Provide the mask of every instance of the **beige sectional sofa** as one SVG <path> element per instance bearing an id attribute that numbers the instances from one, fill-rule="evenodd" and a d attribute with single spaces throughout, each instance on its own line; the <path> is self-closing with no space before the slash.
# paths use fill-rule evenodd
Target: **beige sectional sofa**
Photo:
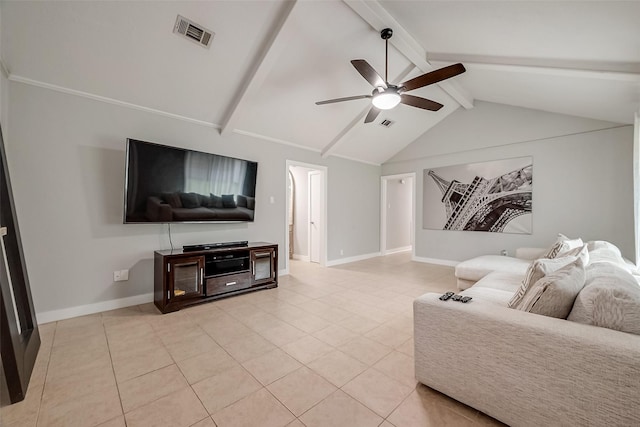
<path id="1" fill-rule="evenodd" d="M 640 426 L 640 285 L 632 275 L 633 267 L 624 262 L 611 244 L 589 242 L 581 252 L 582 258 L 538 280 L 549 282 L 554 274 L 559 275 L 570 267 L 580 271 L 581 289 L 569 309 L 576 321 L 536 314 L 509 307 L 535 264 L 542 264 L 546 261 L 528 261 L 523 271 L 492 271 L 460 294 L 474 297 L 468 304 L 439 300 L 440 294 L 425 294 L 414 301 L 415 372 L 418 381 L 512 426 Z M 602 320 L 602 307 L 611 319 Z M 594 324 L 605 324 L 618 330 L 602 327 Z M 603 304 L 603 298 L 614 298 Z M 531 295 L 527 290 L 524 300 Z"/>

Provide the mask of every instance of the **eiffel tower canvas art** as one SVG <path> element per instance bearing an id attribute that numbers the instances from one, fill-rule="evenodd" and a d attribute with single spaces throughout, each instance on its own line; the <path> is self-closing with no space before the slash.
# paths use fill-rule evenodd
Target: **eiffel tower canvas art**
<path id="1" fill-rule="evenodd" d="M 423 181 L 423 229 L 430 229 L 514 233 L 531 234 L 532 226 L 532 201 L 533 165 L 532 156 L 494 161 L 444 167 L 424 170 Z"/>

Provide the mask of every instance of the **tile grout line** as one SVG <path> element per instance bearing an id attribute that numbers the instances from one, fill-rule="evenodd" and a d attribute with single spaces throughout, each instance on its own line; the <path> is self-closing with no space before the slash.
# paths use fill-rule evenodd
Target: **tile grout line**
<path id="1" fill-rule="evenodd" d="M 111 350 L 111 346 L 109 340 L 109 335 L 108 337 L 106 326 L 104 322 L 104 318 L 101 314 L 101 322 L 103 330 L 107 344 L 107 349 L 108 349 L 111 367 L 112 372 L 116 386 L 117 392 L 123 419 L 126 427 L 127 422 L 120 392 L 120 388 L 115 371 Z"/>
<path id="2" fill-rule="evenodd" d="M 53 352 L 53 347 L 55 340 L 58 326 L 58 322 L 56 320 L 53 333 L 53 337 L 51 339 L 51 347 L 49 351 L 49 356 L 47 362 L 47 366 L 45 370 L 45 377 L 43 381 L 43 385 L 42 389 L 38 403 L 38 409 L 36 417 L 36 427 L 40 420 L 41 409 L 43 401 L 44 393 L 48 375 L 52 352 Z"/>

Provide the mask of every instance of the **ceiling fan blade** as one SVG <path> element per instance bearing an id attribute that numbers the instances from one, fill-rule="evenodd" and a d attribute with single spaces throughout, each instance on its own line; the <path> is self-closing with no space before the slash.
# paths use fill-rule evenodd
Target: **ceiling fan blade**
<path id="1" fill-rule="evenodd" d="M 377 87 L 382 87 L 386 89 L 387 85 L 383 79 L 367 61 L 362 59 L 351 60 L 352 64 L 356 69 L 372 86 Z"/>
<path id="2" fill-rule="evenodd" d="M 319 105 L 323 105 L 333 103 L 355 100 L 359 99 L 372 98 L 372 95 L 358 95 L 360 96 L 355 96 L 339 98 L 322 101 L 317 102 L 314 104 Z"/>
<path id="3" fill-rule="evenodd" d="M 437 111 L 443 107 L 444 105 L 431 100 L 406 94 L 401 94 L 401 103 L 407 105 L 427 110 L 433 111 Z"/>
<path id="4" fill-rule="evenodd" d="M 451 65 L 422 75 L 409 80 L 399 86 L 404 87 L 404 91 L 408 91 L 416 89 L 442 81 L 450 78 L 465 72 L 466 70 L 462 64 L 458 62 L 458 64 Z"/>
<path id="5" fill-rule="evenodd" d="M 375 120 L 376 118 L 379 114 L 381 110 L 377 109 L 376 107 L 372 106 L 367 115 L 364 121 L 364 123 L 369 123 Z"/>

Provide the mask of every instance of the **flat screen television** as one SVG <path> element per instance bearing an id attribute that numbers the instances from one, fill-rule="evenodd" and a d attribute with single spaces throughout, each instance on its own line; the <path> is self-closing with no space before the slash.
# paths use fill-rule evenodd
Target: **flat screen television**
<path id="1" fill-rule="evenodd" d="M 157 144 L 128 138 L 126 150 L 126 163 L 124 223 L 190 223 L 213 222 L 250 222 L 254 220 L 257 163 L 251 161 Z"/>

